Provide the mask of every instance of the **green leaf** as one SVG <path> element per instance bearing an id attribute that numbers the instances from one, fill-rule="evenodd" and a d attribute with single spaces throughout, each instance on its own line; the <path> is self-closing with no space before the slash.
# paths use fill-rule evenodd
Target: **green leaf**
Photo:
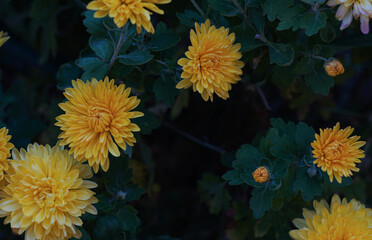
<path id="1" fill-rule="evenodd" d="M 296 179 L 293 185 L 293 190 L 296 191 L 301 190 L 301 193 L 302 197 L 305 201 L 309 201 L 313 200 L 314 196 L 320 196 L 322 193 L 322 186 L 320 181 L 317 175 L 312 177 L 310 177 L 308 173 L 306 168 L 302 168 L 297 172 Z"/>
<path id="2" fill-rule="evenodd" d="M 130 184 L 132 185 L 127 186 L 125 190 L 126 195 L 124 200 L 128 201 L 132 201 L 140 199 L 141 197 L 145 192 L 145 190 L 144 189 L 139 187 L 136 185 Z"/>
<path id="3" fill-rule="evenodd" d="M 240 52 L 244 53 L 265 45 L 263 42 L 256 39 L 255 38 L 255 33 L 250 29 L 246 29 L 241 25 L 238 26 L 234 28 L 234 32 L 236 36 L 236 43 L 240 43 L 241 45 L 241 47 Z"/>
<path id="4" fill-rule="evenodd" d="M 87 29 L 87 31 L 90 35 L 98 37 L 104 37 L 108 34 L 108 30 L 106 28 L 103 23 L 105 21 L 106 23 L 109 18 L 108 17 L 104 18 L 95 18 L 94 15 L 95 11 L 87 11 L 82 14 L 86 17 L 85 18 L 83 21 L 83 23 Z"/>
<path id="5" fill-rule="evenodd" d="M 278 16 L 284 12 L 287 12 L 287 9 L 291 6 L 293 5 L 293 0 L 285 0 L 281 1 L 273 0 L 266 0 L 263 6 L 264 14 L 268 16 L 269 21 L 274 21 Z"/>
<path id="6" fill-rule="evenodd" d="M 107 76 L 108 72 L 108 65 L 97 58 L 81 58 L 75 61 L 76 65 L 80 67 L 84 70 L 85 70 L 82 76 L 81 75 L 81 79 L 85 81 L 94 78 L 98 80 L 104 79 Z"/>
<path id="7" fill-rule="evenodd" d="M 208 204 L 210 213 L 213 214 L 219 214 L 222 210 L 226 210 L 229 206 L 230 201 L 231 197 L 229 193 L 225 187 L 225 183 L 211 173 L 206 173 L 198 183 L 198 189 L 201 195 L 202 201 Z"/>
<path id="8" fill-rule="evenodd" d="M 110 71 L 110 77 L 116 78 L 120 78 L 121 79 L 126 77 L 131 73 L 134 71 L 135 67 L 133 66 L 131 66 L 125 65 L 119 62 L 115 62 Z"/>
<path id="9" fill-rule="evenodd" d="M 89 40 L 89 45 L 91 49 L 95 52 L 97 56 L 101 58 L 102 60 L 107 61 L 112 57 L 114 50 L 114 46 L 113 48 L 112 42 L 107 39 L 103 38 L 99 38 L 92 36 Z"/>
<path id="10" fill-rule="evenodd" d="M 269 43 L 270 64 L 274 63 L 280 66 L 288 66 L 292 64 L 294 57 L 294 50 L 291 45 L 287 44 L 279 43 Z"/>
<path id="11" fill-rule="evenodd" d="M 140 127 L 141 131 L 141 134 L 146 134 L 144 135 L 151 134 L 153 130 L 159 128 L 161 125 L 161 123 L 157 116 L 157 115 L 152 112 L 145 110 L 143 110 L 144 116 L 139 118 L 133 119 L 132 122 L 136 124 Z"/>
<path id="12" fill-rule="evenodd" d="M 281 31 L 282 30 L 291 29 L 292 27 L 292 31 L 296 31 L 302 27 L 302 19 L 304 15 L 308 10 L 301 5 L 294 5 L 296 6 L 290 8 L 285 11 L 281 12 L 279 16 L 280 22 L 278 25 L 277 30 Z"/>
<path id="13" fill-rule="evenodd" d="M 263 34 L 265 29 L 265 18 L 263 13 L 262 10 L 255 8 L 250 8 L 248 13 L 251 18 L 253 23 L 254 23 L 255 28 L 261 33 Z"/>
<path id="14" fill-rule="evenodd" d="M 315 34 L 322 28 L 326 25 L 327 18 L 328 18 L 326 13 L 322 12 L 316 12 L 310 11 L 303 16 L 301 26 L 302 24 L 302 28 L 305 29 L 305 33 L 307 36 L 311 36 Z"/>
<path id="15" fill-rule="evenodd" d="M 307 85 L 311 87 L 314 92 L 314 93 L 324 95 L 324 96 L 328 95 L 329 91 L 334 85 L 334 79 L 327 75 L 323 67 L 322 63 L 317 63 L 321 61 L 319 61 L 315 62 L 314 60 L 309 63 L 309 68 L 311 69 L 310 73 L 305 75 L 305 81 Z"/>
<path id="16" fill-rule="evenodd" d="M 325 27 L 323 27 L 320 31 L 320 36 L 323 41 L 327 43 L 328 43 L 332 42 L 335 38 L 336 34 L 334 27 L 333 28 L 332 24 L 327 23 Z"/>
<path id="17" fill-rule="evenodd" d="M 221 13 L 223 16 L 232 17 L 237 15 L 239 11 L 238 10 L 236 6 L 234 5 L 232 1 L 228 0 L 208 0 L 209 5 L 215 10 Z"/>
<path id="18" fill-rule="evenodd" d="M 69 63 L 63 64 L 59 69 L 56 75 L 57 83 L 57 88 L 62 91 L 64 91 L 66 87 L 67 88 L 72 86 L 71 83 L 72 80 L 76 80 L 77 79 L 81 76 L 82 72 L 82 70 L 73 63 L 71 62 Z"/>
<path id="19" fill-rule="evenodd" d="M 116 214 L 116 216 L 123 231 L 129 231 L 133 233 L 135 232 L 137 228 L 140 224 L 140 220 L 137 215 L 137 210 L 135 209 L 131 206 L 127 205 L 119 209 L 119 210 Z"/>
<path id="20" fill-rule="evenodd" d="M 167 29 L 167 26 L 162 22 L 160 22 L 156 27 L 155 34 L 152 35 L 150 40 L 146 45 L 147 48 L 153 51 L 162 51 L 172 47 L 178 43 L 179 39 L 172 29 Z"/>
<path id="21" fill-rule="evenodd" d="M 304 153 L 311 154 L 311 142 L 315 140 L 315 132 L 314 128 L 311 127 L 306 124 L 307 123 L 300 122 L 297 126 L 296 128 L 295 141 L 297 145 L 297 148 L 303 152 Z"/>
<path id="22" fill-rule="evenodd" d="M 151 55 L 149 51 L 143 50 L 136 50 L 128 54 L 118 56 L 120 62 L 126 65 L 141 65 L 146 63 L 153 59 L 153 55 Z"/>
<path id="23" fill-rule="evenodd" d="M 185 25 L 190 27 L 194 27 L 195 23 L 204 23 L 205 21 L 204 17 L 200 16 L 197 12 L 190 10 L 186 9 L 184 13 L 181 13 L 177 12 L 176 14 L 181 23 Z"/>
<path id="24" fill-rule="evenodd" d="M 154 83 L 153 90 L 155 94 L 157 100 L 162 102 L 168 107 L 172 107 L 172 106 L 179 91 L 175 88 L 175 82 L 171 81 L 169 80 L 171 79 L 166 79 L 158 78 Z"/>
<path id="25" fill-rule="evenodd" d="M 253 211 L 253 215 L 255 219 L 258 219 L 262 217 L 265 213 L 267 211 L 271 208 L 272 203 L 272 199 L 274 195 L 274 192 L 269 190 L 265 188 L 255 188 L 252 192 L 252 196 L 249 202 L 250 207 Z"/>

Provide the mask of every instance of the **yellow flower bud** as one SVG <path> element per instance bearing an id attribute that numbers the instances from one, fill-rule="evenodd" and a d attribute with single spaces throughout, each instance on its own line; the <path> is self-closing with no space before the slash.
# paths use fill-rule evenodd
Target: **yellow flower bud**
<path id="1" fill-rule="evenodd" d="M 342 64 L 338 59 L 332 58 L 325 63 L 324 67 L 327 74 L 332 77 L 335 77 L 339 75 L 344 73 L 344 68 Z"/>
<path id="2" fill-rule="evenodd" d="M 10 38 L 6 32 L 0 31 L 0 48 L 7 40 L 11 39 Z"/>
<path id="3" fill-rule="evenodd" d="M 252 173 L 252 174 L 255 181 L 259 183 L 263 183 L 268 181 L 269 179 L 269 172 L 267 168 L 263 166 L 262 166 L 258 168 Z"/>

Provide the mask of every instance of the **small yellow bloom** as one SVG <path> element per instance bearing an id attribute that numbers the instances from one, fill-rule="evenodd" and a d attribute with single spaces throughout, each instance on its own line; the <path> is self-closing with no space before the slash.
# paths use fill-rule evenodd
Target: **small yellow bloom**
<path id="1" fill-rule="evenodd" d="M 241 69 L 245 64 L 238 60 L 243 56 L 240 52 L 241 44 L 234 44 L 235 40 L 235 33 L 229 34 L 229 29 L 222 27 L 218 29 L 207 20 L 204 24 L 195 23 L 195 31 L 191 30 L 190 35 L 191 45 L 185 54 L 187 58 L 181 58 L 177 63 L 184 68 L 181 77 L 184 79 L 175 86 L 179 89 L 193 87 L 194 92 L 198 91 L 206 102 L 209 98 L 213 101 L 213 94 L 215 93 L 220 97 L 225 100 L 229 97 L 228 91 L 231 90 L 231 84 L 235 84 L 241 79 L 240 77 L 243 73 Z"/>
<path id="2" fill-rule="evenodd" d="M 143 116 L 144 114 L 140 112 L 132 111 L 141 101 L 134 96 L 130 98 L 131 88 L 125 88 L 125 84 L 115 85 L 114 81 L 106 77 L 104 81 L 98 81 L 94 78 L 90 81 L 84 82 L 79 79 L 76 81 L 72 81 L 73 88 L 67 88 L 64 94 L 68 101 L 64 103 L 59 104 L 60 108 L 66 112 L 58 117 L 56 125 L 61 127 L 62 132 L 59 137 L 61 140 L 60 145 L 68 145 L 70 148 L 70 153 L 79 161 L 84 162 L 86 159 L 97 173 L 100 165 L 104 171 L 108 171 L 109 165 L 108 152 L 117 157 L 121 155 L 118 146 L 126 151 L 126 144 L 132 147 L 136 140 L 132 132 L 137 132 L 141 129 L 135 124 L 131 123 L 131 119 Z"/>
<path id="3" fill-rule="evenodd" d="M 360 26 L 362 33 L 367 34 L 369 33 L 369 21 L 372 16 L 372 0 L 329 0 L 327 3 L 328 6 L 333 7 L 340 5 L 336 13 L 336 19 L 340 21 L 343 20 L 341 25 L 340 30 L 346 29 L 352 22 L 353 18 L 358 19 L 360 18 L 361 26 Z"/>
<path id="4" fill-rule="evenodd" d="M 341 183 L 342 181 L 341 177 L 348 177 L 353 175 L 351 171 L 359 172 L 359 170 L 356 166 L 356 164 L 361 162 L 360 158 L 365 158 L 364 151 L 360 149 L 365 143 L 364 141 L 357 141 L 361 138 L 358 136 L 350 136 L 354 130 L 353 128 L 349 127 L 340 130 L 340 124 L 338 123 L 332 128 L 320 129 L 320 134 L 315 134 L 316 140 L 311 143 L 313 156 L 316 159 L 313 163 L 315 164 L 328 174 L 331 182 L 333 182 L 333 177 L 336 177 L 337 182 Z"/>
<path id="5" fill-rule="evenodd" d="M 137 31 L 139 33 L 141 33 L 142 26 L 147 32 L 154 33 L 154 28 L 151 22 L 151 16 L 153 12 L 160 14 L 164 14 L 164 11 L 158 8 L 155 4 L 166 4 L 171 2 L 171 0 L 94 0 L 87 5 L 87 9 L 92 10 L 97 10 L 93 17 L 97 18 L 101 18 L 108 15 L 112 18 L 114 18 L 114 21 L 118 28 L 122 27 L 130 20 L 131 23 L 136 25 Z"/>
<path id="6" fill-rule="evenodd" d="M 11 39 L 10 38 L 6 32 L 1 31 L 0 34 L 0 48 L 7 40 Z"/>
<path id="7" fill-rule="evenodd" d="M 344 68 L 342 64 L 338 59 L 332 58 L 330 60 L 325 63 L 324 67 L 327 74 L 332 77 L 335 77 L 344 73 Z"/>
<path id="8" fill-rule="evenodd" d="M 270 176 L 269 172 L 267 168 L 263 166 L 262 166 L 258 168 L 251 174 L 256 182 L 261 183 L 267 182 L 269 180 Z"/>
<path id="9" fill-rule="evenodd" d="M 9 166 L 8 163 L 8 159 L 11 155 L 10 152 L 14 145 L 8 141 L 11 139 L 11 136 L 6 134 L 8 134 L 8 129 L 4 128 L 1 129 L 0 130 L 0 182 L 4 177 L 4 171 L 8 170 Z"/>
<path id="10" fill-rule="evenodd" d="M 315 211 L 306 209 L 303 209 L 303 213 L 304 219 L 298 218 L 293 221 L 294 225 L 299 229 L 296 230 L 291 230 L 289 233 L 290 237 L 295 240 L 372 240 L 372 209 L 366 207 L 362 204 L 354 199 L 353 199 L 348 203 L 345 198 L 341 201 L 337 195 L 334 195 L 331 202 L 331 207 L 325 200 L 315 201 L 313 203 Z"/>
<path id="11" fill-rule="evenodd" d="M 48 145 L 42 146 L 35 143 L 19 151 L 13 148 L 12 157 L 6 179 L 8 183 L 1 188 L 0 217 L 6 217 L 4 224 L 10 223 L 12 229 L 20 234 L 25 233 L 25 239 L 31 240 L 42 239 L 68 239 L 72 237 L 81 238 L 81 233 L 75 226 L 82 226 L 83 222 L 80 218 L 86 212 L 93 214 L 97 214 L 96 208 L 92 205 L 98 201 L 94 196 L 96 194 L 91 189 L 98 185 L 93 182 L 85 179 L 90 179 L 93 175 L 90 166 L 80 163 L 60 147 L 56 146 L 52 148 Z"/>

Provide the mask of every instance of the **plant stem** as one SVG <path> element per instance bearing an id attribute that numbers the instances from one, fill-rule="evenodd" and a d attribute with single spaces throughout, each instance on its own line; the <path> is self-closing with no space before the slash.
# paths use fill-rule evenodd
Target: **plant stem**
<path id="1" fill-rule="evenodd" d="M 196 0 L 191 0 L 192 3 L 201 16 L 203 16 L 207 21 L 208 18 L 206 14 L 204 12 L 198 5 L 195 1 Z"/>
<path id="2" fill-rule="evenodd" d="M 118 42 L 113 54 L 112 58 L 110 60 L 109 64 L 108 71 L 110 71 L 116 60 L 120 50 L 124 42 L 124 39 L 126 31 L 128 27 L 128 22 L 123 28 L 123 29 Z"/>
<path id="3" fill-rule="evenodd" d="M 260 86 L 256 86 L 255 84 L 255 88 L 259 94 L 264 104 L 264 105 L 268 111 L 271 111 L 272 109 L 269 104 L 265 95 L 261 89 Z"/>
<path id="4" fill-rule="evenodd" d="M 163 125 L 167 128 L 188 139 L 198 144 L 216 152 L 220 154 L 226 153 L 225 152 L 225 150 L 219 148 L 207 142 L 205 142 L 183 131 L 170 124 L 166 122 L 163 122 Z"/>
<path id="5" fill-rule="evenodd" d="M 258 32 L 251 22 L 250 21 L 246 13 L 240 4 L 237 0 L 232 0 L 232 1 L 239 11 L 240 13 L 244 18 L 247 24 L 256 32 Z"/>

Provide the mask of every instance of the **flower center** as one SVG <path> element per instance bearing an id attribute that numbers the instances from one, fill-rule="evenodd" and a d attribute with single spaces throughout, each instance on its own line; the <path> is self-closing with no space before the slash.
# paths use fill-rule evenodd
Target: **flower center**
<path id="1" fill-rule="evenodd" d="M 95 131 L 95 132 L 99 132 L 108 131 L 113 118 L 113 117 L 109 109 L 103 104 L 98 103 L 96 106 L 93 106 L 88 109 L 88 121 L 89 127 Z"/>
<path id="2" fill-rule="evenodd" d="M 214 68 L 218 66 L 222 60 L 223 59 L 222 57 L 215 54 L 210 54 L 204 54 L 199 57 L 199 63 L 201 68 Z"/>
<path id="3" fill-rule="evenodd" d="M 336 140 L 328 145 L 325 149 L 325 151 L 324 151 L 327 157 L 327 159 L 333 159 L 337 160 L 341 158 L 343 155 L 344 148 L 344 144 L 343 143 Z"/>

